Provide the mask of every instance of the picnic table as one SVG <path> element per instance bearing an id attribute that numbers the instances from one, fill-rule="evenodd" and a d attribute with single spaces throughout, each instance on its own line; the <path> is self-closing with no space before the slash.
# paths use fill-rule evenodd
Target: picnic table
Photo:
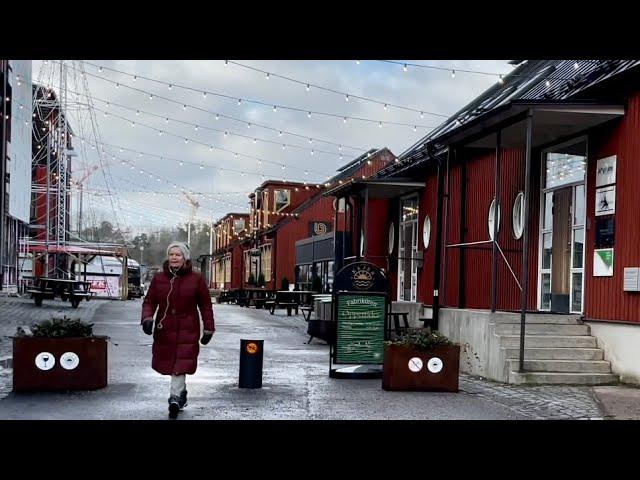
<path id="1" fill-rule="evenodd" d="M 78 308 L 80 302 L 84 299 L 89 301 L 92 295 L 90 291 L 91 282 L 72 279 L 41 277 L 35 279 L 34 286 L 27 289 L 26 292 L 30 293 L 35 302 L 38 307 L 42 306 L 43 299 L 54 299 L 57 295 L 64 301 L 70 300 L 72 308 Z"/>

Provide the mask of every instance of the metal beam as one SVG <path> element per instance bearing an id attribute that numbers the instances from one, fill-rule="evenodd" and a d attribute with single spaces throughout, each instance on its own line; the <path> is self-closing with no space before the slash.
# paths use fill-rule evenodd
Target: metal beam
<path id="1" fill-rule="evenodd" d="M 524 183 L 525 187 L 524 198 L 524 224 L 523 233 L 522 272 L 521 319 L 519 368 L 520 373 L 524 371 L 524 362 L 525 332 L 526 314 L 528 299 L 529 275 L 528 255 L 529 239 L 530 200 L 531 196 L 531 160 L 533 112 L 529 109 L 526 120 L 526 139 L 525 162 L 525 176 Z"/>
<path id="2" fill-rule="evenodd" d="M 494 211 L 493 237 L 492 260 L 492 271 L 491 294 L 491 311 L 495 313 L 497 305 L 497 279 L 498 239 L 498 223 L 501 216 L 498 212 L 501 212 L 500 193 L 500 165 L 501 143 L 501 130 L 499 130 L 496 135 L 495 168 L 495 187 L 494 191 L 496 207 Z"/>

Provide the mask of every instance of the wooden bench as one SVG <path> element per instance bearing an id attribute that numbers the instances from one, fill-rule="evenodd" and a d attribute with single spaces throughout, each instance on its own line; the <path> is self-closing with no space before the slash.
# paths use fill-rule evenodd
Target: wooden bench
<path id="1" fill-rule="evenodd" d="M 287 309 L 287 315 L 290 316 L 293 309 L 295 308 L 296 315 L 298 315 L 299 305 L 295 302 L 285 302 L 271 301 L 267 301 L 264 306 L 269 305 L 270 314 L 274 315 L 276 308 L 283 309 Z"/>
<path id="2" fill-rule="evenodd" d="M 396 335 L 400 335 L 409 328 L 408 316 L 408 312 L 389 312 L 389 318 L 393 320 L 393 329 Z M 401 317 L 403 321 L 403 327 L 400 326 L 400 321 Z M 391 330 L 391 326 L 389 323 L 389 330 Z"/>

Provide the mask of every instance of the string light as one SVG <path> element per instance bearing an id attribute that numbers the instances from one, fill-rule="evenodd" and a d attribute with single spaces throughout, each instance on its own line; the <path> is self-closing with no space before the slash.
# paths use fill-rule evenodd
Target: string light
<path id="1" fill-rule="evenodd" d="M 277 112 L 277 107 L 275 104 L 273 107 L 273 111 L 276 112 Z"/>
<path id="2" fill-rule="evenodd" d="M 455 80 L 455 70 L 452 70 L 451 76 L 453 80 L 454 78 Z"/>
<path id="3" fill-rule="evenodd" d="M 355 61 L 358 66 L 360 63 L 360 62 L 361 61 L 357 60 Z"/>
<path id="4" fill-rule="evenodd" d="M 309 111 L 307 116 L 309 117 L 307 118 L 311 118 L 311 111 Z"/>
<path id="5" fill-rule="evenodd" d="M 203 92 L 203 99 L 206 100 L 207 96 L 207 92 Z"/>
<path id="6" fill-rule="evenodd" d="M 349 96 L 348 93 L 345 97 L 346 102 L 349 102 Z"/>
<path id="7" fill-rule="evenodd" d="M 237 105 L 241 105 L 242 101 L 242 99 L 238 99 L 237 104 Z"/>
<path id="8" fill-rule="evenodd" d="M 151 94 L 150 93 L 149 98 L 150 101 L 153 100 L 153 94 Z"/>
<path id="9" fill-rule="evenodd" d="M 265 77 L 267 81 L 268 79 L 269 81 L 270 76 L 269 72 L 268 74 L 267 72 Z"/>
<path id="10" fill-rule="evenodd" d="M 310 90 L 310 86 L 308 83 L 306 86 L 306 91 L 309 92 Z"/>
<path id="11" fill-rule="evenodd" d="M 407 64 L 404 64 L 403 69 L 404 72 L 407 72 L 408 68 L 407 70 Z"/>
<path id="12" fill-rule="evenodd" d="M 169 84 L 168 86 L 168 90 L 172 90 L 172 86 L 173 88 L 172 84 Z"/>

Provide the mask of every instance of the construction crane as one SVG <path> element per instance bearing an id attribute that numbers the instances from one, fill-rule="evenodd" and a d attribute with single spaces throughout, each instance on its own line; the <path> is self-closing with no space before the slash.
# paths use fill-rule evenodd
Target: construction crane
<path id="1" fill-rule="evenodd" d="M 200 206 L 200 203 L 196 200 L 185 190 L 181 191 L 188 201 L 191 207 L 190 211 L 190 215 L 188 225 L 187 238 L 187 242 L 190 247 L 191 243 L 190 241 L 191 235 L 191 224 L 196 216 L 197 210 Z"/>

